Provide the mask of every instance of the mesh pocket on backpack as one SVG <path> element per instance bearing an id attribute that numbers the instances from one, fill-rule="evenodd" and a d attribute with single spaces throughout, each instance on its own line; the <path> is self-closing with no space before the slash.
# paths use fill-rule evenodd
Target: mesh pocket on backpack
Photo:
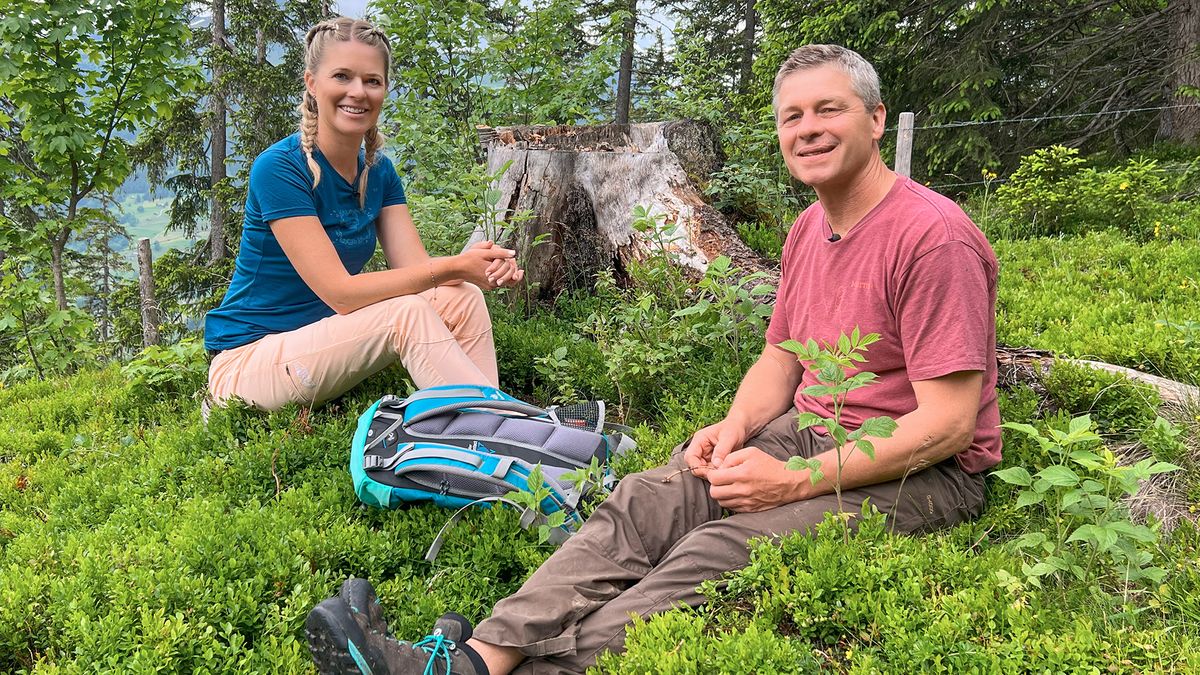
<path id="1" fill-rule="evenodd" d="M 585 402 L 559 407 L 553 410 L 555 417 L 566 424 L 590 431 L 598 430 L 601 423 L 601 406 L 596 402 Z"/>

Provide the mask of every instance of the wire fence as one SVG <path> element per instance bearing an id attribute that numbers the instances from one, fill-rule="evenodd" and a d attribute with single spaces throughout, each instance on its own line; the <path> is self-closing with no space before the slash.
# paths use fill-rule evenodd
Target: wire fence
<path id="1" fill-rule="evenodd" d="M 1008 181 L 1008 177 L 997 177 L 992 179 L 963 182 L 947 183 L 928 185 L 929 188 L 933 189 L 957 187 L 967 187 L 1002 184 Z M 1159 167 L 1155 170 L 1160 173 L 1186 173 L 1197 170 L 1197 166 L 1190 166 L 1170 167 Z"/>
<path id="2" fill-rule="evenodd" d="M 1159 112 L 1167 110 L 1200 108 L 1200 102 L 1191 103 L 1075 113 L 998 119 L 994 120 L 967 120 L 907 127 L 907 131 L 914 132 L 924 130 L 957 129 L 972 127 L 1011 124 L 1034 124 L 1046 121 L 1085 118 L 1094 118 L 1103 116 L 1124 115 L 1145 112 Z M 1007 183 L 1008 178 L 998 177 L 992 179 L 938 183 L 928 185 L 931 189 L 966 188 Z M 1191 171 L 1195 167 L 1158 167 L 1160 172 L 1174 173 Z M 906 131 L 903 117 L 900 125 L 889 127 L 885 131 L 902 133 Z M 900 163 L 899 154 L 906 151 L 911 152 L 912 144 L 910 140 L 906 148 L 901 148 L 901 143 L 897 142 L 897 164 Z M 909 167 L 912 157 L 908 157 Z"/>
<path id="3" fill-rule="evenodd" d="M 1200 108 L 1200 102 L 1195 103 L 1179 104 L 1173 105 L 1087 112 L 1081 112 L 1068 114 L 1010 118 L 990 120 L 968 120 L 918 126 L 913 127 L 913 131 L 943 129 L 948 129 L 1007 124 L 1038 123 L 1045 121 L 1129 114 L 1177 109 Z M 900 126 L 893 126 L 886 129 L 888 131 L 897 131 Z"/>

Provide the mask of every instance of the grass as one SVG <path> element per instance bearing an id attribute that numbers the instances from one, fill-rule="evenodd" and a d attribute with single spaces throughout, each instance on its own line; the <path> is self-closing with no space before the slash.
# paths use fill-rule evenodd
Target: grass
<path id="1" fill-rule="evenodd" d="M 0 389 L 0 672 L 62 673 L 107 670 L 181 672 L 312 672 L 300 630 L 306 611 L 351 574 L 375 580 L 397 634 L 417 637 L 446 609 L 479 620 L 551 553 L 505 509 L 474 511 L 453 528 L 435 565 L 421 556 L 448 513 L 429 506 L 382 513 L 357 505 L 345 466 L 354 418 L 380 394 L 406 391 L 403 378 L 392 370 L 373 377 L 345 398 L 311 413 L 292 408 L 270 415 L 244 410 L 218 411 L 204 427 L 193 393 L 204 376 L 201 363 L 189 381 L 154 390 L 133 385 L 114 367 Z M 1044 524 L 1016 505 L 1006 486 L 989 483 L 989 509 L 982 521 L 924 538 L 896 538 L 868 527 L 847 546 L 818 536 L 759 546 L 751 567 L 708 589 L 714 602 L 705 609 L 674 612 L 634 628 L 628 655 L 606 657 L 599 670 L 613 673 L 967 671 L 1189 672 L 1200 647 L 1200 534 L 1186 521 L 1155 549 L 1156 562 L 1170 570 L 1161 587 L 1114 594 L 1120 583 L 1110 578 L 1092 588 L 1063 582 L 1039 588 L 1026 582 L 1007 540 Z M 1132 243 L 1111 232 L 1073 238 L 994 242 L 1002 265 L 999 334 L 1005 343 L 1046 348 L 1192 379 L 1200 359 L 1194 346 L 1154 322 L 1194 320 L 1200 313 L 1195 277 L 1200 258 L 1193 243 Z M 557 314 L 499 321 L 496 331 L 504 381 L 519 395 L 546 401 L 569 383 L 581 396 L 613 398 L 617 387 L 640 404 L 631 411 L 641 449 L 618 468 L 624 473 L 659 463 L 694 429 L 721 417 L 739 378 L 728 343 L 701 343 L 698 332 L 662 311 L 620 309 L 594 296 L 567 301 Z M 1133 444 L 1154 415 L 1152 398 L 1111 397 L 1114 385 L 1064 371 L 1049 379 L 1049 398 L 1023 387 L 1002 394 L 1006 420 L 1060 425 L 1071 413 L 1090 412 L 1114 444 Z M 610 367 L 618 353 L 598 348 L 591 331 L 621 348 L 688 361 L 618 381 L 630 370 Z M 595 313 L 645 326 L 658 342 L 637 345 L 619 324 L 606 336 L 588 320 Z M 1006 464 L 1032 466 L 1043 459 L 1028 442 L 1006 433 Z M 1200 424 L 1175 411 L 1193 455 Z M 550 366 L 536 360 L 567 345 L 566 365 Z M 1177 491 L 1196 501 L 1193 465 Z"/>
<path id="2" fill-rule="evenodd" d="M 1160 321 L 1182 322 L 1200 318 L 1200 248 L 1190 241 L 1133 242 L 1110 230 L 1077 237 L 1021 240 L 1000 240 L 993 242 L 1000 264 L 1001 272 L 997 327 L 999 341 L 1007 345 L 1036 347 L 1079 358 L 1090 358 L 1130 367 L 1191 383 L 1200 376 L 1200 349 L 1188 344 L 1181 333 L 1161 325 Z"/>

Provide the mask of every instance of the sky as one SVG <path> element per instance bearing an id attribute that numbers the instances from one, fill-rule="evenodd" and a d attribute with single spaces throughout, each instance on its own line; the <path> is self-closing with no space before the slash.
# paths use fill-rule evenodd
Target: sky
<path id="1" fill-rule="evenodd" d="M 341 15 L 353 18 L 362 18 L 365 13 L 365 8 L 367 4 L 368 0 L 338 0 L 332 4 Z"/>

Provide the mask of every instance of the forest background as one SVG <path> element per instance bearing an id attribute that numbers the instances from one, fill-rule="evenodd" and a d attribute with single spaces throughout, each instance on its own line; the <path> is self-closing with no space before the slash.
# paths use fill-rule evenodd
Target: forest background
<path id="1" fill-rule="evenodd" d="M 794 216 L 815 197 L 789 178 L 780 160 L 770 108 L 771 80 L 787 52 L 805 42 L 837 42 L 862 52 L 879 69 L 890 114 L 917 113 L 913 176 L 960 201 L 992 241 L 1002 264 L 998 338 L 1064 357 L 1002 392 L 1005 431 L 1006 461 L 989 482 L 989 512 L 981 522 L 929 537 L 896 538 L 874 517 L 848 542 L 833 520 L 820 536 L 763 545 L 704 611 L 677 611 L 633 629 L 628 654 L 601 662 L 608 672 L 730 672 L 1035 670 L 1186 671 L 1200 668 L 1200 537 L 1192 523 L 1200 498 L 1195 401 L 1165 402 L 1155 389 L 1066 361 L 1089 357 L 1194 384 L 1200 363 L 1200 161 L 1199 1 L 1051 2 L 664 0 L 416 0 L 367 8 L 394 44 L 392 87 L 382 124 L 424 240 L 435 253 L 451 253 L 493 211 L 495 192 L 481 163 L 476 125 L 607 123 L 689 118 L 711 123 L 723 140 L 725 162 L 699 185 L 756 252 L 775 260 Z M 436 566 L 420 558 L 444 514 L 422 509 L 380 514 L 356 509 L 343 464 L 353 419 L 378 395 L 408 390 L 403 373 L 384 373 L 328 407 L 263 415 L 240 408 L 220 410 L 203 426 L 197 409 L 207 364 L 195 336 L 199 319 L 225 292 L 239 240 L 248 159 L 295 128 L 304 30 L 334 9 L 325 1 L 4 0 L 0 20 L 0 637 L 0 670 L 302 671 L 309 666 L 299 630 L 305 612 L 349 574 L 376 579 L 401 632 L 415 634 L 447 606 L 477 619 L 550 552 L 535 534 L 518 533 L 511 512 L 475 513 L 456 528 Z M 762 313 L 726 260 L 695 280 L 652 255 L 579 291 L 537 306 L 515 292 L 493 303 L 503 382 L 513 393 L 542 403 L 605 397 L 637 429 L 642 451 L 617 468 L 620 473 L 656 464 L 694 428 L 717 419 L 762 340 Z M 163 346 L 143 350 L 140 305 L 126 250 L 136 235 L 154 236 Z M 630 218 L 643 231 L 667 227 L 654 213 Z"/>

